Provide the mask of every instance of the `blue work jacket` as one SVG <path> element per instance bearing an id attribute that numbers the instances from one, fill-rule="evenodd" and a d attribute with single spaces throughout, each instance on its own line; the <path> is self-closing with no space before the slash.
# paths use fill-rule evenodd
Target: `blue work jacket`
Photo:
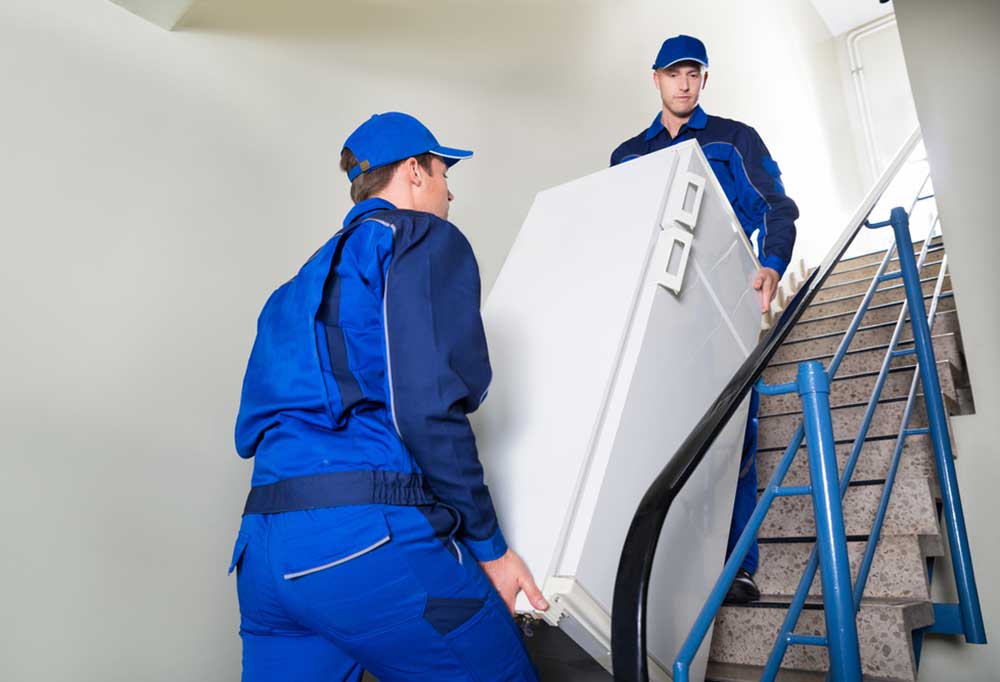
<path id="1" fill-rule="evenodd" d="M 383 199 L 371 199 L 358 203 L 344 220 L 344 228 L 317 252 L 292 279 L 271 295 L 258 319 L 257 335 L 247 368 L 235 435 L 238 454 L 254 459 L 253 490 L 282 487 L 286 481 L 340 485 L 351 490 L 332 491 L 348 503 L 425 504 L 429 498 L 453 507 L 462 519 L 457 535 L 479 561 L 498 559 L 507 549 L 498 525 L 467 415 L 477 409 L 489 388 L 491 371 L 480 310 L 480 280 L 478 266 L 469 242 L 453 224 L 424 212 L 398 209 Z M 303 498 L 303 486 L 291 487 L 297 496 Z"/>
<path id="2" fill-rule="evenodd" d="M 649 128 L 619 145 L 611 155 L 610 166 L 616 165 L 690 139 L 698 141 L 735 212 L 747 237 L 753 242 L 753 233 L 757 232 L 757 253 L 762 266 L 772 268 L 782 275 L 790 262 L 796 234 L 795 221 L 799 214 L 796 204 L 785 193 L 779 169 L 756 130 L 738 121 L 707 115 L 699 105 L 674 139 L 670 136 L 658 112 Z"/>

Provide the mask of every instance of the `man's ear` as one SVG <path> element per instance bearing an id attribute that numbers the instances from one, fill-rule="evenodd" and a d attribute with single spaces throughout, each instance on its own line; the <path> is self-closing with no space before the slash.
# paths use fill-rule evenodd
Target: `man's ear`
<path id="1" fill-rule="evenodd" d="M 406 176 L 409 182 L 414 185 L 420 185 L 422 182 L 420 171 L 420 167 L 415 157 L 407 158 L 402 165 L 405 170 Z"/>
<path id="2" fill-rule="evenodd" d="M 709 74 L 708 70 L 703 73 L 703 79 L 702 88 L 700 89 L 704 90 L 707 84 Z"/>

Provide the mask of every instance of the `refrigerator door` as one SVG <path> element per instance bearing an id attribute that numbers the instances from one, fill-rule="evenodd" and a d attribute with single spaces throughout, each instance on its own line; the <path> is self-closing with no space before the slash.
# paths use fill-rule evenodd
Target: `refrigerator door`
<path id="1" fill-rule="evenodd" d="M 696 143 L 691 141 L 543 192 L 537 197 L 485 307 L 484 316 L 495 375 L 489 398 L 474 420 L 482 460 L 505 535 L 512 547 L 522 555 L 552 605 L 545 619 L 558 624 L 610 671 L 610 614 L 615 575 L 627 527 L 644 492 L 756 343 L 760 327 L 759 298 L 748 286 L 758 265 L 723 193 Z M 728 533 L 746 415 L 745 404 L 721 435 L 670 511 L 659 546 L 649 603 L 649 648 L 652 678 L 662 680 L 721 567 Z M 708 641 L 694 664 L 692 680 L 703 674 Z"/>

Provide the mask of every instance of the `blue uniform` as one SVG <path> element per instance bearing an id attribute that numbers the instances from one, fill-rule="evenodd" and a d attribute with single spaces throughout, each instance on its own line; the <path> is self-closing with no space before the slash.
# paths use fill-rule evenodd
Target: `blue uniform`
<path id="1" fill-rule="evenodd" d="M 754 129 L 738 121 L 707 115 L 699 105 L 673 139 L 664 126 L 659 112 L 649 128 L 622 143 L 611 155 L 612 166 L 690 139 L 698 141 L 749 239 L 757 231 L 758 256 L 762 266 L 772 268 L 782 275 L 789 264 L 795 240 L 795 219 L 799 216 L 797 206 L 785 193 L 778 166 Z"/>
<path id="2" fill-rule="evenodd" d="M 238 573 L 245 682 L 359 680 L 364 667 L 384 682 L 423 680 L 536 680 L 515 623 L 477 563 L 501 557 L 507 550 L 483 476 L 467 415 L 485 399 L 491 373 L 481 317 L 479 272 L 470 244 L 454 225 L 424 212 L 399 210 L 382 199 L 369 199 L 354 206 L 341 230 L 268 300 L 259 318 L 257 335 L 247 368 L 236 430 L 237 452 L 254 460 L 252 484 L 231 565 Z"/>
<path id="3" fill-rule="evenodd" d="M 782 276 L 790 261 L 796 233 L 794 222 L 798 215 L 796 204 L 785 194 L 778 166 L 754 129 L 738 121 L 707 115 L 699 105 L 686 123 L 681 126 L 676 137 L 671 137 L 658 112 L 649 128 L 621 144 L 611 155 L 612 166 L 690 139 L 698 141 L 750 242 L 755 232 L 758 257 L 762 266 L 772 268 Z M 744 441 L 732 521 L 727 550 L 728 557 L 744 529 L 757 503 L 757 477 L 756 466 L 758 394 L 753 389 Z M 759 557 L 758 546 L 754 542 L 741 566 L 751 574 L 756 573 Z"/>

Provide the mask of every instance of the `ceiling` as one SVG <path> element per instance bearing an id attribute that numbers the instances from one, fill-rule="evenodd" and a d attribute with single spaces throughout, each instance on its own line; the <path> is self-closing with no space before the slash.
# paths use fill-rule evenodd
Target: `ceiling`
<path id="1" fill-rule="evenodd" d="M 813 5 L 824 21 L 833 36 L 837 36 L 883 16 L 893 13 L 892 1 L 884 4 L 876 0 L 809 0 Z"/>
<path id="2" fill-rule="evenodd" d="M 194 4 L 196 0 L 110 0 L 114 3 L 133 13 L 169 30 L 173 28 L 190 7 Z"/>
<path id="3" fill-rule="evenodd" d="M 891 2 L 883 4 L 876 0 L 809 0 L 825 22 L 832 35 L 836 36 L 893 12 Z M 183 16 L 199 0 L 111 0 L 115 3 L 167 29 L 173 28 Z"/>

